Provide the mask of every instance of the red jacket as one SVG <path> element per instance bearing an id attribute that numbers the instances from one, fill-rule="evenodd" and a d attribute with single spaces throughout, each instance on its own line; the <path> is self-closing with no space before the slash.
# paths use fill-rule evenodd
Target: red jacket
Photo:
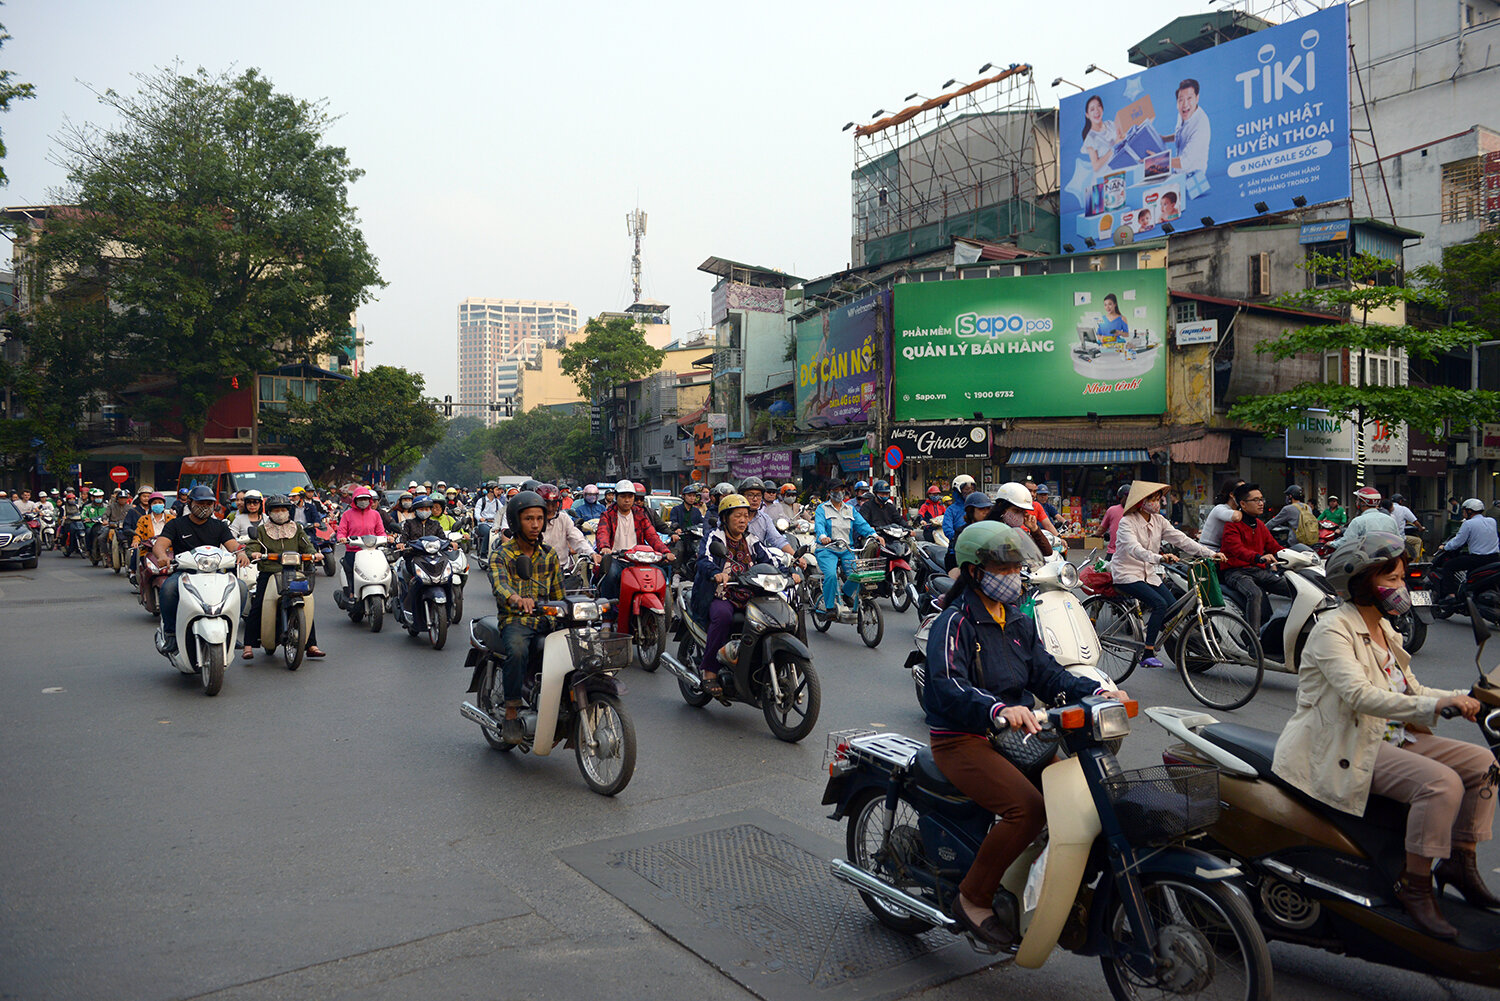
<path id="1" fill-rule="evenodd" d="M 1224 567 L 1231 569 L 1254 567 L 1260 565 L 1258 561 L 1264 555 L 1274 556 L 1285 547 L 1273 538 L 1262 519 L 1256 519 L 1252 525 L 1248 519 L 1237 522 L 1229 522 L 1225 526 L 1220 549 L 1228 557 Z"/>
<path id="2" fill-rule="evenodd" d="M 668 553 L 669 549 L 661 540 L 651 522 L 642 505 L 638 504 L 631 510 L 637 544 L 649 545 L 655 552 Z M 613 542 L 618 522 L 619 512 L 617 507 L 611 505 L 600 518 L 595 535 L 595 544 L 598 549 L 614 549 Z"/>

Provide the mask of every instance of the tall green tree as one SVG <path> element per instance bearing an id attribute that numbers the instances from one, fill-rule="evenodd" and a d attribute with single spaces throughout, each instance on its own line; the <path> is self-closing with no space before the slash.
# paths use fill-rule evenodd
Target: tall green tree
<path id="1" fill-rule="evenodd" d="M 596 317 L 586 323 L 583 337 L 572 342 L 563 350 L 560 360 L 560 368 L 577 386 L 581 395 L 591 400 L 602 390 L 617 384 L 644 377 L 658 369 L 665 358 L 665 351 L 650 347 L 639 327 L 631 320 L 623 317 L 604 319 Z"/>
<path id="2" fill-rule="evenodd" d="M 363 172 L 351 166 L 345 151 L 325 141 L 332 119 L 325 106 L 281 94 L 254 68 L 232 76 L 170 69 L 136 77 L 140 88 L 130 96 L 109 89 L 96 96 L 119 120 L 110 128 L 70 127 L 58 138 L 77 210 L 52 214 L 34 248 L 35 279 L 49 287 L 83 278 L 106 282 L 118 319 L 101 350 L 134 377 L 169 377 L 171 394 L 139 399 L 150 419 L 176 418 L 190 451 L 200 449 L 206 416 L 231 381 L 293 361 L 307 361 L 346 333 L 350 314 L 383 283 L 347 195 Z"/>
<path id="3" fill-rule="evenodd" d="M 1441 268 L 1422 268 L 1419 276 L 1444 292 L 1455 315 L 1484 330 L 1488 338 L 1500 337 L 1500 230 L 1489 230 L 1466 242 L 1444 248 Z"/>
<path id="4" fill-rule="evenodd" d="M 478 436 L 489 450 L 510 467 L 544 481 L 557 482 L 560 478 L 574 482 L 594 478 L 602 462 L 599 442 L 591 435 L 588 416 L 582 414 L 564 415 L 544 407 L 536 407 L 501 423 Z"/>
<path id="5" fill-rule="evenodd" d="M 34 86 L 29 83 L 22 83 L 16 80 L 14 71 L 7 69 L 0 69 L 0 113 L 7 112 L 12 101 L 28 99 L 35 97 Z M 6 41 L 10 40 L 12 36 L 0 24 L 0 47 Z M 7 150 L 3 140 L 3 133 L 0 133 L 0 162 L 6 157 Z M 0 166 L 0 187 L 8 183 L 8 178 L 2 166 Z"/>
<path id="6" fill-rule="evenodd" d="M 32 442 L 42 442 L 47 455 L 47 466 L 54 474 L 64 472 L 74 463 L 83 461 L 87 418 L 105 401 L 107 389 L 117 384 L 115 374 L 95 347 L 100 331 L 110 329 L 112 318 L 106 302 L 97 297 L 84 301 L 51 301 L 24 315 L 11 315 L 7 321 L 7 335 L 24 345 L 24 362 L 14 364 L 0 361 L 0 384 L 11 388 L 14 419 L 0 420 L 0 455 L 5 456 L 5 465 L 19 471 L 37 451 Z"/>
<path id="7" fill-rule="evenodd" d="M 314 479 L 343 481 L 369 465 L 389 465 L 396 469 L 410 468 L 425 450 L 443 438 L 444 423 L 424 393 L 424 377 L 399 367 L 378 366 L 353 379 L 323 384 L 324 388 L 316 401 L 287 400 L 285 411 L 262 414 L 262 427 L 289 440 L 291 451 L 299 457 Z"/>

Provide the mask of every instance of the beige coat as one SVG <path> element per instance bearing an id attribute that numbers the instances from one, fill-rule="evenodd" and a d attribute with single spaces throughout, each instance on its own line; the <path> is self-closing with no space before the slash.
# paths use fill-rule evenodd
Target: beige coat
<path id="1" fill-rule="evenodd" d="M 1385 736 L 1387 720 L 1430 727 L 1436 722 L 1436 704 L 1441 697 L 1465 693 L 1423 687 L 1409 671 L 1410 658 L 1391 624 L 1382 618 L 1381 628 L 1408 685 L 1408 694 L 1392 692 L 1367 625 L 1352 602 L 1325 614 L 1312 629 L 1301 659 L 1295 710 L 1277 742 L 1273 765 L 1275 774 L 1321 802 L 1357 816 L 1365 812 L 1377 751 Z"/>

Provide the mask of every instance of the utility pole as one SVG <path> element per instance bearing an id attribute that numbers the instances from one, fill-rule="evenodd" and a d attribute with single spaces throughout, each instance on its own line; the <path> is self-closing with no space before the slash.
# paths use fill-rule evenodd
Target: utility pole
<path id="1" fill-rule="evenodd" d="M 640 303 L 642 294 L 642 277 L 641 244 L 647 228 L 647 214 L 638 208 L 627 214 L 627 231 L 634 241 L 634 251 L 631 263 L 631 270 L 633 293 L 633 303 Z"/>

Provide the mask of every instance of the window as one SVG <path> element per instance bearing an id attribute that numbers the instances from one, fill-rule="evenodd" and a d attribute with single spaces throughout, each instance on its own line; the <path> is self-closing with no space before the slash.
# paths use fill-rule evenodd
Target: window
<path id="1" fill-rule="evenodd" d="M 1248 279 L 1247 283 L 1248 295 L 1252 297 L 1267 296 L 1271 295 L 1270 256 L 1269 252 L 1260 252 L 1249 256 Z"/>
<path id="2" fill-rule="evenodd" d="M 1482 209 L 1481 184 L 1481 157 L 1473 157 L 1441 165 L 1441 222 L 1445 224 L 1480 218 Z"/>
<path id="3" fill-rule="evenodd" d="M 1198 303 L 1192 300 L 1173 304 L 1173 326 L 1198 322 Z"/>

